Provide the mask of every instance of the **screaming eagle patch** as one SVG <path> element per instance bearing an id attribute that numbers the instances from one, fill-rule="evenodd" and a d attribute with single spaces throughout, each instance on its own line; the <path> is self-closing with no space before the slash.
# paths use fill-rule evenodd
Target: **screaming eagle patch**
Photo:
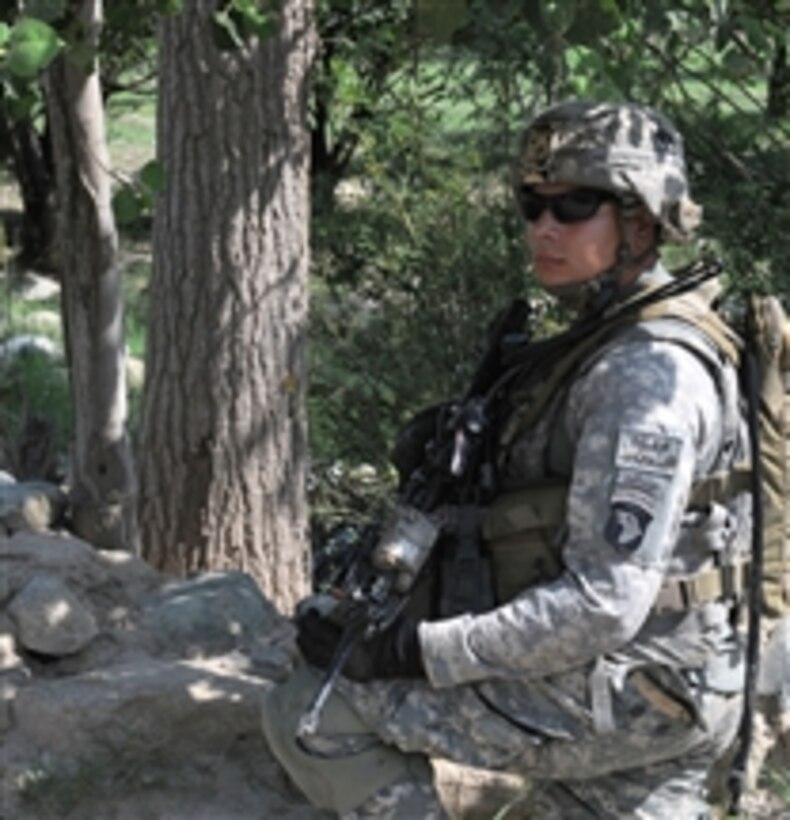
<path id="1" fill-rule="evenodd" d="M 651 523 L 665 521 L 668 494 L 680 466 L 684 448 L 683 438 L 658 429 L 638 428 L 620 429 L 614 455 L 614 474 L 609 500 L 609 513 L 603 531 L 605 540 L 618 550 L 636 556 L 640 562 L 651 564 L 658 560 L 666 542 L 660 535 L 661 526 L 655 533 L 651 529 Z"/>
<path id="2" fill-rule="evenodd" d="M 652 520 L 652 514 L 647 510 L 635 504 L 621 501 L 613 503 L 610 509 L 610 515 L 604 529 L 604 536 L 608 542 L 618 549 L 629 552 L 633 552 L 640 546 L 649 525 Z"/>

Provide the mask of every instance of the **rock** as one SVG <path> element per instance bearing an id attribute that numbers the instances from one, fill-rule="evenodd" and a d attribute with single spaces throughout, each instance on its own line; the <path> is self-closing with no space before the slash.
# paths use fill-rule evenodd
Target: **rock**
<path id="1" fill-rule="evenodd" d="M 199 661 L 146 659 L 39 684 L 18 690 L 11 712 L 16 740 L 24 748 L 42 750 L 38 762 L 48 803 L 58 805 L 58 816 L 176 820 L 180 818 L 256 820 L 260 817 L 324 818 L 291 792 L 282 772 L 269 753 L 259 729 L 259 701 L 270 682 L 251 675 L 249 662 L 241 652 Z M 64 786 L 81 781 L 78 801 Z M 32 806 L 45 798 L 38 792 Z M 69 813 L 70 800 L 75 803 L 73 815 Z"/>
<path id="2" fill-rule="evenodd" d="M 0 732 L 6 732 L 12 726 L 11 713 L 11 705 L 15 698 L 19 687 L 30 679 L 30 672 L 16 651 L 14 639 L 10 634 L 0 634 Z"/>
<path id="3" fill-rule="evenodd" d="M 6 673 L 20 668 L 24 665 L 22 660 L 16 651 L 14 638 L 9 634 L 0 634 L 0 673 Z"/>
<path id="4" fill-rule="evenodd" d="M 18 690 L 18 687 L 13 679 L 5 675 L 0 675 L 0 733 L 6 733 L 12 726 L 11 709 Z"/>
<path id="5" fill-rule="evenodd" d="M 58 345 L 47 337 L 31 334 L 23 334 L 9 338 L 0 344 L 0 359 L 12 359 L 30 353 L 37 353 L 52 359 L 56 359 L 61 355 Z"/>
<path id="6" fill-rule="evenodd" d="M 14 285 L 14 289 L 19 297 L 26 301 L 45 301 L 58 298 L 61 290 L 60 283 L 50 277 L 40 275 L 31 271 L 25 271 L 17 280 Z"/>
<path id="7" fill-rule="evenodd" d="M 221 654 L 243 645 L 249 645 L 258 635 L 274 625 L 281 617 L 264 597 L 251 577 L 240 571 L 209 573 L 189 580 L 169 583 L 144 607 L 142 624 L 155 635 L 162 645 L 182 656 L 195 657 Z"/>
<path id="8" fill-rule="evenodd" d="M 53 754 L 72 755 L 88 759 L 108 750 L 131 757 L 156 753 L 159 758 L 175 759 L 204 752 L 221 755 L 235 738 L 258 731 L 259 701 L 269 682 L 248 675 L 248 664 L 240 654 L 210 660 L 194 661 L 147 659 L 50 681 L 43 681 L 18 693 L 14 709 L 15 727 L 27 740 Z"/>
<path id="9" fill-rule="evenodd" d="M 259 727 L 259 699 L 272 680 L 284 677 L 293 662 L 293 627 L 262 594 L 251 578 L 239 572 L 211 573 L 176 582 L 128 553 L 99 551 L 71 535 L 27 531 L 0 538 L 0 726 L 3 738 L 0 759 L 0 817 L 10 820 L 83 820 L 88 817 L 117 820 L 254 820 L 264 817 L 311 820 L 328 817 L 306 804 L 269 753 Z M 66 647 L 76 650 L 62 657 L 25 656 L 24 649 L 52 653 L 52 628 L 65 622 L 41 616 L 53 604 L 64 617 L 86 616 L 81 639 Z M 63 651 L 68 634 L 57 641 L 54 651 Z"/>
<path id="10" fill-rule="evenodd" d="M 47 482 L 31 481 L 11 484 L 0 484 L 0 526 L 8 534 L 23 530 L 30 530 L 41 532 L 48 530 L 62 515 L 66 504 L 66 495 L 60 488 Z"/>
<path id="11" fill-rule="evenodd" d="M 47 575 L 40 575 L 30 581 L 13 599 L 8 607 L 8 612 L 16 622 L 18 640 L 25 649 L 50 656 L 58 657 L 74 654 L 85 648 L 98 635 L 98 628 L 94 616 L 80 601 L 65 584 L 55 577 Z"/>
<path id="12" fill-rule="evenodd" d="M 0 535 L 0 560 L 4 568 L 0 576 L 0 604 L 26 584 L 34 576 L 44 573 L 57 577 L 78 594 L 89 593 L 95 597 L 102 611 L 121 603 L 126 604 L 149 593 L 163 584 L 166 579 L 140 559 L 125 554 L 115 557 L 111 553 L 96 550 L 87 542 L 66 534 L 24 532 L 20 531 L 7 538 Z"/>
<path id="13" fill-rule="evenodd" d="M 57 336 L 62 333 L 62 320 L 59 312 L 52 310 L 39 309 L 31 312 L 25 316 L 25 325 L 31 332 L 48 336 Z"/>

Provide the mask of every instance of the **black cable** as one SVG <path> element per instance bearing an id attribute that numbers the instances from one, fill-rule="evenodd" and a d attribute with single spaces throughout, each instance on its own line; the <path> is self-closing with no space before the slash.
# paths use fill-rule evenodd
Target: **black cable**
<path id="1" fill-rule="evenodd" d="M 752 463 L 751 479 L 752 507 L 752 545 L 750 589 L 748 608 L 748 622 L 743 710 L 738 735 L 738 748 L 729 774 L 730 813 L 738 814 L 745 787 L 748 761 L 751 746 L 760 654 L 760 626 L 762 603 L 760 588 L 763 570 L 763 510 L 762 467 L 760 457 L 760 370 L 756 349 L 757 329 L 753 299 L 749 299 L 746 321 L 745 347 L 743 355 L 743 386 L 747 399 L 747 417 Z"/>

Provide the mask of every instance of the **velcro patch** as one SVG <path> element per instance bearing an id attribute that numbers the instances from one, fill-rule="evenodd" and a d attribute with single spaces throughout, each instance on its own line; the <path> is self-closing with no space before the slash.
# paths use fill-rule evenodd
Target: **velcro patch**
<path id="1" fill-rule="evenodd" d="M 643 471 L 647 471 L 670 475 L 674 473 L 679 463 L 683 442 L 681 438 L 661 433 L 630 429 L 620 431 L 615 457 L 615 467 Z"/>

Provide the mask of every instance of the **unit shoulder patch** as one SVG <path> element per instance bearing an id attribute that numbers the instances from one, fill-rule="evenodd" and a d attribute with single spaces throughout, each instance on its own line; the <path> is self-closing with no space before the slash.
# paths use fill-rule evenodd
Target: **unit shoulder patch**
<path id="1" fill-rule="evenodd" d="M 617 549 L 632 552 L 638 549 L 653 518 L 652 514 L 647 510 L 635 504 L 627 502 L 614 502 L 610 509 L 610 515 L 604 529 L 604 535 L 607 541 Z"/>

